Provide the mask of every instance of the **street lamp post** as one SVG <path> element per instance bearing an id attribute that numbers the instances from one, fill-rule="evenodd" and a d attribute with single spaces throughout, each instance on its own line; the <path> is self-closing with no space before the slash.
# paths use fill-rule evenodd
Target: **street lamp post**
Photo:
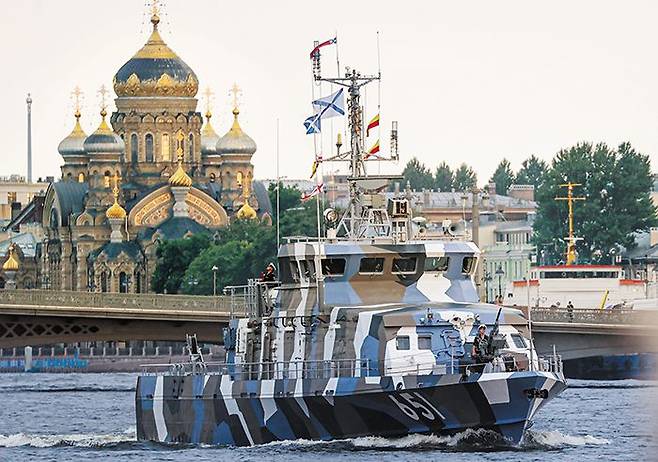
<path id="1" fill-rule="evenodd" d="M 213 296 L 215 296 L 216 298 L 217 293 L 216 288 L 217 290 L 216 282 L 217 272 L 219 268 L 215 265 L 214 264 L 212 268 L 213 276 Z"/>
<path id="2" fill-rule="evenodd" d="M 498 277 L 498 296 L 502 298 L 502 277 L 503 277 L 505 273 L 501 266 L 499 265 L 495 272 L 495 273 Z"/>
<path id="3" fill-rule="evenodd" d="M 493 280 L 489 272 L 485 272 L 483 280 L 484 280 L 485 286 L 485 302 L 489 303 L 490 299 L 489 287 L 489 283 Z"/>

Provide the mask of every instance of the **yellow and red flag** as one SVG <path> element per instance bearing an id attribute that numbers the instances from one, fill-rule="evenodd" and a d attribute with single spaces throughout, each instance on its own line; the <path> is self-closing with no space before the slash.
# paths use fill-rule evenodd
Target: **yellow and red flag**
<path id="1" fill-rule="evenodd" d="M 367 125 L 366 136 L 370 136 L 369 135 L 370 130 L 374 128 L 379 126 L 380 118 L 379 114 L 376 114 Z"/>
<path id="2" fill-rule="evenodd" d="M 310 176 L 310 178 L 313 178 L 315 175 L 317 171 L 319 165 L 322 161 L 322 155 L 318 155 L 314 161 L 312 167 L 312 172 Z"/>
<path id="3" fill-rule="evenodd" d="M 370 149 L 364 157 L 364 160 L 367 160 L 372 156 L 376 154 L 380 151 L 380 143 L 378 139 L 377 141 Z"/>

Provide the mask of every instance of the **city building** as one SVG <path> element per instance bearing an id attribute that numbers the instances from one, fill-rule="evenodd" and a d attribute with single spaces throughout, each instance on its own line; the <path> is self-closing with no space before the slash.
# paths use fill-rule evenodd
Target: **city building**
<path id="1" fill-rule="evenodd" d="M 234 85 L 233 125 L 224 136 L 218 136 L 210 125 L 211 111 L 207 108 L 204 120 L 197 108 L 198 79 L 195 73 L 163 40 L 158 29 L 160 18 L 156 7 L 151 17 L 152 31 L 145 45 L 116 72 L 113 79 L 116 111 L 108 116 L 104 88 L 99 92 L 103 100 L 97 129 L 90 135 L 85 134 L 80 122 L 81 114 L 77 103 L 73 131 L 60 142 L 58 150 L 63 159 L 61 180 L 53 183 L 46 189 L 41 216 L 33 210 L 17 222 L 12 222 L 11 230 L 20 232 L 23 225 L 39 220 L 42 231 L 33 254 L 19 244 L 13 246 L 20 265 L 16 282 L 18 288 L 37 287 L 61 290 L 116 292 L 148 292 L 156 261 L 156 248 L 162 240 L 182 238 L 199 232 L 211 232 L 238 218 L 261 220 L 271 224 L 271 208 L 265 186 L 253 180 L 253 166 L 251 159 L 257 148 L 255 141 L 244 132 L 239 121 L 238 88 Z M 8 236 L 11 242 L 0 243 L 9 247 L 17 237 Z"/>
<path id="2" fill-rule="evenodd" d="M 20 175 L 12 175 L 0 177 L 0 226 L 4 227 L 19 214 L 23 207 L 30 203 L 35 196 L 40 195 L 44 195 L 50 183 L 55 180 L 51 176 L 43 180 L 40 177 L 37 182 L 27 182 L 25 177 Z"/>

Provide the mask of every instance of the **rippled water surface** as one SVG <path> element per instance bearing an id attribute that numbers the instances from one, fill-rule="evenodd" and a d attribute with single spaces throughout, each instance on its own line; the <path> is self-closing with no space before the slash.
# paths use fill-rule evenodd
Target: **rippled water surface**
<path id="1" fill-rule="evenodd" d="M 560 397 L 550 402 L 539 414 L 523 445 L 518 448 L 505 447 L 495 436 L 484 432 L 468 432 L 453 437 L 411 436 L 399 439 L 361 438 L 331 442 L 299 441 L 269 444 L 250 448 L 166 445 L 137 442 L 135 438 L 134 409 L 134 387 L 137 377 L 132 374 L 1 374 L 0 379 L 0 461 L 55 460 L 95 461 L 100 460 L 220 461 L 229 459 L 244 461 L 282 460 L 287 462 L 307 460 L 418 461 L 448 460 L 453 461 L 539 461 L 658 460 L 658 448 L 651 437 L 656 419 L 655 398 L 658 393 L 658 383 L 633 381 L 607 382 L 571 381 L 569 389 Z"/>

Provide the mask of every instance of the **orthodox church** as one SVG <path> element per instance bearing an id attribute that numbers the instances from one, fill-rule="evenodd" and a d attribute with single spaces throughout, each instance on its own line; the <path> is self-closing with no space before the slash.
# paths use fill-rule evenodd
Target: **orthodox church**
<path id="1" fill-rule="evenodd" d="M 156 264 L 156 248 L 161 240 L 178 239 L 199 232 L 213 232 L 236 219 L 254 219 L 271 225 L 271 207 L 265 186 L 253 180 L 252 156 L 257 149 L 256 144 L 240 127 L 237 100 L 234 105 L 232 128 L 223 136 L 218 136 L 211 125 L 211 111 L 206 111 L 205 120 L 197 109 L 198 80 L 193 70 L 166 45 L 158 31 L 159 16 L 156 10 L 151 16 L 152 32 L 145 45 L 115 73 L 113 82 L 116 110 L 109 117 L 103 103 L 98 128 L 88 136 L 80 125 L 80 110 L 76 108 L 74 129 L 59 145 L 58 150 L 63 159 L 61 180 L 51 184 L 45 196 L 43 210 L 43 237 L 37 257 L 38 274 L 33 286 L 61 290 L 147 293 Z"/>

